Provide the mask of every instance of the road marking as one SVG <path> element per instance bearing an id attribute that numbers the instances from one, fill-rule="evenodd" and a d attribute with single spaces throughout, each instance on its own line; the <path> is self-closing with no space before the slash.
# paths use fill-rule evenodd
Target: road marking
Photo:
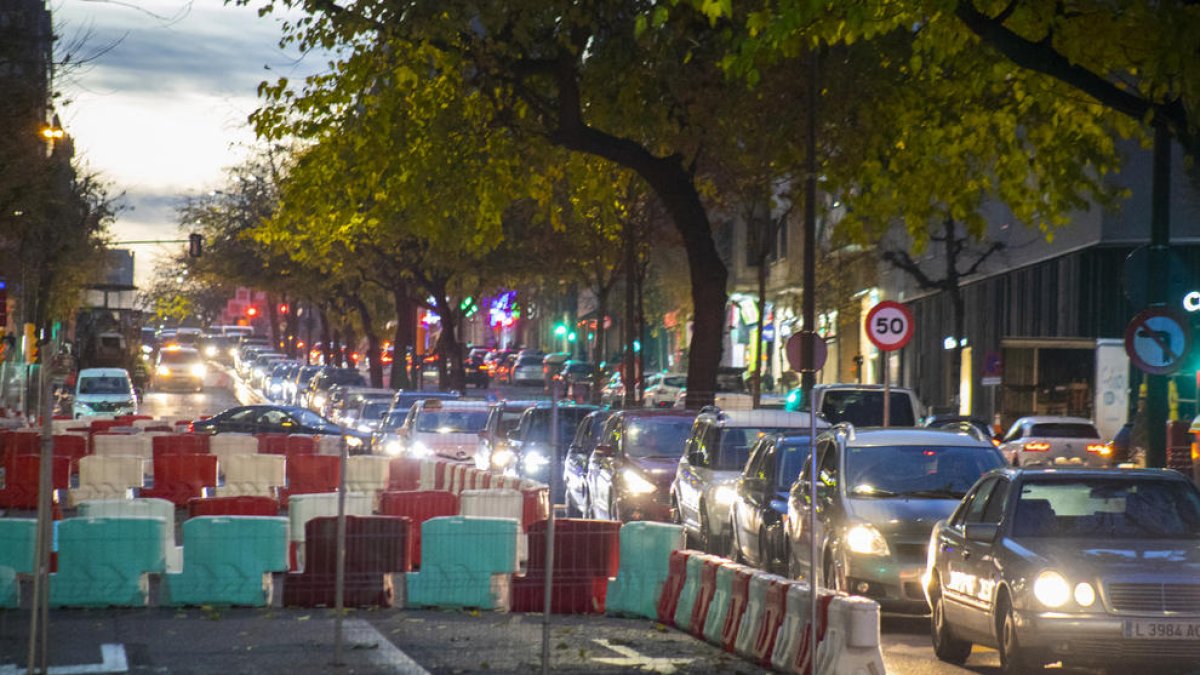
<path id="1" fill-rule="evenodd" d="M 49 675 L 117 675 L 129 672 L 128 664 L 123 644 L 101 644 L 101 650 L 102 662 L 98 664 L 90 664 L 55 666 L 49 667 L 48 671 Z M 0 670 L 0 675 L 19 675 L 27 672 L 25 667 L 14 665 L 1 665 Z"/>
<path id="2" fill-rule="evenodd" d="M 385 673 L 396 673 L 404 675 L 429 675 L 428 671 L 388 640 L 369 622 L 359 619 L 345 620 L 343 625 L 348 649 L 352 651 L 359 651 L 365 655 L 369 665 L 374 669 L 370 672 Z"/>
<path id="3" fill-rule="evenodd" d="M 622 655 L 621 657 L 593 657 L 592 660 L 609 665 L 625 667 L 635 667 L 641 670 L 669 675 L 678 672 L 677 667 L 687 665 L 696 659 L 692 658 L 666 658 L 645 656 L 626 646 L 612 643 L 606 639 L 593 639 L 593 642 Z"/>

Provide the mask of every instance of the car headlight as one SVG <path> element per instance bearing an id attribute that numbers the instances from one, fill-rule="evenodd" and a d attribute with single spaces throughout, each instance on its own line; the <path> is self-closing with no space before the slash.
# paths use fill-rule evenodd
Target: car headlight
<path id="1" fill-rule="evenodd" d="M 205 346 L 204 355 L 210 358 L 215 358 L 219 350 L 214 346 Z"/>
<path id="2" fill-rule="evenodd" d="M 207 371 L 206 367 L 203 364 L 197 363 L 190 366 L 190 371 L 193 376 L 199 377 L 203 377 L 206 375 Z"/>
<path id="3" fill-rule="evenodd" d="M 1049 608 L 1056 608 L 1062 606 L 1071 598 L 1072 592 L 1070 585 L 1062 574 L 1052 570 L 1047 570 L 1042 572 L 1036 577 L 1033 588 L 1036 599 L 1043 605 Z"/>
<path id="4" fill-rule="evenodd" d="M 349 435 L 345 435 L 344 438 L 347 447 L 352 448 L 358 448 L 363 445 L 363 441 L 360 437 Z"/>
<path id="5" fill-rule="evenodd" d="M 385 442 L 383 448 L 385 453 L 389 455 L 396 456 L 401 454 L 402 447 L 398 440 L 392 440 Z"/>
<path id="6" fill-rule="evenodd" d="M 1095 602 L 1095 592 L 1091 584 L 1085 582 L 1081 582 L 1075 586 L 1073 595 L 1076 603 L 1082 607 L 1089 607 Z"/>
<path id="7" fill-rule="evenodd" d="M 237 354 L 237 349 L 235 348 L 230 348 L 228 351 L 229 356 L 232 358 L 236 358 Z"/>
<path id="8" fill-rule="evenodd" d="M 863 523 L 854 526 L 847 530 L 845 540 L 848 548 L 851 552 L 864 555 L 885 556 L 889 554 L 889 548 L 885 539 L 875 527 L 869 524 Z"/>
<path id="9" fill-rule="evenodd" d="M 492 453 L 491 460 L 492 466 L 496 468 L 505 468 L 511 465 L 514 460 L 514 454 L 510 449 L 502 448 Z"/>
<path id="10" fill-rule="evenodd" d="M 141 347 L 141 351 L 145 354 L 149 354 L 153 352 L 153 348 L 149 345 L 142 345 Z"/>
<path id="11" fill-rule="evenodd" d="M 714 492 L 714 500 L 719 504 L 725 506 L 731 505 L 735 500 L 737 496 L 736 489 L 730 485 L 719 485 Z"/>
<path id="12" fill-rule="evenodd" d="M 428 457 L 433 454 L 432 450 L 426 445 L 419 441 L 417 441 L 410 444 L 409 449 L 409 454 L 415 457 Z"/>
<path id="13" fill-rule="evenodd" d="M 647 494 L 656 490 L 656 486 L 635 470 L 631 468 L 624 468 L 621 473 L 626 488 L 629 492 L 636 495 Z"/>
<path id="14" fill-rule="evenodd" d="M 526 472 L 532 473 L 540 470 L 549 464 L 549 460 L 543 453 L 536 451 L 529 451 L 524 457 L 522 463 Z"/>
<path id="15" fill-rule="evenodd" d="M 160 376 L 170 376 L 171 372 L 170 368 L 164 365 L 159 365 L 156 369 L 156 374 Z"/>

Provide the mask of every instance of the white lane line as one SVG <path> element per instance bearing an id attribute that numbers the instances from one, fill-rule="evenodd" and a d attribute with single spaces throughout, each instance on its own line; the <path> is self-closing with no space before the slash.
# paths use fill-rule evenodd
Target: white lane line
<path id="1" fill-rule="evenodd" d="M 101 644 L 101 650 L 102 662 L 98 664 L 91 664 L 52 666 L 48 669 L 48 675 L 118 675 L 130 672 L 123 644 Z M 0 665 L 0 675 L 18 675 L 26 672 L 26 668 L 16 665 Z"/>
<path id="2" fill-rule="evenodd" d="M 428 671 L 379 633 L 377 629 L 367 621 L 359 619 L 348 619 L 343 624 L 347 645 L 350 651 L 359 651 L 365 655 L 369 665 L 379 673 L 395 673 L 403 675 L 429 675 Z"/>
<path id="3" fill-rule="evenodd" d="M 660 673 L 668 675 L 678 672 L 678 667 L 686 665 L 695 660 L 694 658 L 668 658 L 644 656 L 635 650 L 623 645 L 613 644 L 608 639 L 593 639 L 593 642 L 622 655 L 618 657 L 593 657 L 592 660 L 609 665 L 624 667 L 633 667 L 644 671 Z"/>

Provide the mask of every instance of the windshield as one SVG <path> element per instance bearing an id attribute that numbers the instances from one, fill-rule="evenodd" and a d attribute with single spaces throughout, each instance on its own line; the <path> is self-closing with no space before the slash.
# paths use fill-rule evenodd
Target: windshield
<path id="1" fill-rule="evenodd" d="M 676 388 L 681 388 L 686 386 L 687 379 L 686 376 L 673 376 L 669 377 L 664 377 L 661 382 L 666 386 Z"/>
<path id="2" fill-rule="evenodd" d="M 299 375 L 298 382 L 302 384 L 306 384 L 321 370 L 321 366 L 306 366 L 300 371 Z"/>
<path id="3" fill-rule="evenodd" d="M 423 433 L 477 433 L 483 430 L 489 413 L 482 409 L 477 411 L 473 410 L 450 410 L 420 411 L 417 415 L 414 423 L 415 431 Z"/>
<path id="4" fill-rule="evenodd" d="M 580 421 L 589 414 L 596 410 L 591 407 L 564 407 L 558 408 L 558 445 L 563 446 L 569 444 Z M 546 408 L 539 408 L 532 412 L 531 426 L 526 439 L 531 442 L 550 443 L 550 410 Z"/>
<path id="5" fill-rule="evenodd" d="M 847 491 L 854 497 L 891 497 L 896 496 L 930 498 L 961 499 L 983 473 L 1002 465 L 1000 454 L 989 447 L 964 447 L 913 445 L 906 446 L 850 447 L 846 450 L 845 469 Z"/>
<path id="6" fill-rule="evenodd" d="M 807 437 L 789 438 L 782 440 L 776 452 L 776 472 L 775 487 L 776 491 L 787 490 L 798 478 L 809 458 L 810 443 Z"/>
<path id="7" fill-rule="evenodd" d="M 856 426 L 883 426 L 883 391 L 847 390 L 830 390 L 825 392 L 821 407 L 821 413 L 830 424 L 849 422 Z M 890 397 L 889 422 L 891 426 L 915 426 L 912 404 L 906 392 L 891 392 Z"/>
<path id="8" fill-rule="evenodd" d="M 325 386 L 330 387 L 337 384 L 353 386 L 367 386 L 364 378 L 357 371 L 346 369 L 338 369 L 327 372 L 325 376 Z"/>
<path id="9" fill-rule="evenodd" d="M 745 391 L 745 383 L 742 371 L 727 371 L 719 372 L 716 378 L 716 387 L 718 392 L 731 393 L 740 393 Z M 678 386 L 684 386 L 684 383 Z"/>
<path id="10" fill-rule="evenodd" d="M 170 365 L 193 363 L 200 361 L 200 357 L 196 352 L 190 351 L 165 351 L 160 353 L 160 362 L 164 364 L 172 364 Z"/>
<path id="11" fill-rule="evenodd" d="M 626 426 L 626 437 L 624 441 L 624 449 L 626 454 L 633 457 L 647 458 L 652 457 L 676 458 L 682 455 L 685 443 L 693 424 L 693 420 L 689 418 L 665 418 L 659 419 L 636 419 Z"/>
<path id="12" fill-rule="evenodd" d="M 87 377 L 80 380 L 78 388 L 80 394 L 90 395 L 103 394 L 123 394 L 128 395 L 130 392 L 130 384 L 129 380 L 123 377 Z"/>
<path id="13" fill-rule="evenodd" d="M 1095 427 L 1090 424 L 1082 423 L 1035 423 L 1031 428 L 1029 436 L 1044 438 L 1099 438 L 1099 434 Z"/>
<path id="14" fill-rule="evenodd" d="M 1200 538 L 1200 496 L 1194 488 L 1182 481 L 1139 478 L 1104 477 L 1025 482 L 1022 486 L 1013 528 L 1014 536 L 1043 537 L 1084 537 L 1101 539 Z"/>
<path id="15" fill-rule="evenodd" d="M 785 428 L 756 428 L 743 427 L 739 428 L 725 428 L 721 430 L 719 444 L 715 461 L 712 465 L 712 469 L 729 471 L 743 469 L 748 459 L 751 448 L 760 438 L 766 435 L 783 432 Z"/>
<path id="16" fill-rule="evenodd" d="M 372 420 L 381 419 L 387 412 L 390 406 L 390 402 L 383 402 L 379 403 L 368 403 L 363 406 L 361 417 L 362 420 Z"/>

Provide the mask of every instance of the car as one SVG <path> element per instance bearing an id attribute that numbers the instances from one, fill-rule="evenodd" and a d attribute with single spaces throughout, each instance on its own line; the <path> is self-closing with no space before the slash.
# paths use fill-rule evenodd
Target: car
<path id="1" fill-rule="evenodd" d="M 883 385 L 836 383 L 815 385 L 811 398 L 817 401 L 816 408 L 824 419 L 831 424 L 849 422 L 857 427 L 884 426 Z M 891 386 L 889 391 L 888 426 L 897 427 L 914 427 L 922 417 L 924 409 L 915 392 L 907 388 Z M 786 409 L 805 411 L 811 410 L 810 401 L 805 400 L 801 389 L 794 389 L 788 392 Z"/>
<path id="2" fill-rule="evenodd" d="M 524 411 L 516 428 L 509 433 L 510 448 L 514 454 L 514 465 L 517 476 L 547 484 L 551 482 L 552 471 L 560 468 L 557 462 L 565 458 L 566 450 L 574 437 L 579 423 L 589 414 L 598 410 L 597 406 L 568 403 L 557 405 L 557 427 L 556 438 L 552 441 L 551 404 L 543 402 Z M 561 503 L 564 493 L 562 485 L 556 485 L 551 497 L 555 503 Z"/>
<path id="3" fill-rule="evenodd" d="M 364 453 L 367 435 L 355 429 L 344 428 L 306 409 L 294 406 L 274 405 L 249 405 L 229 408 L 207 419 L 193 421 L 189 426 L 189 432 L 210 434 L 229 433 L 272 433 L 345 436 L 351 453 Z"/>
<path id="4" fill-rule="evenodd" d="M 515 455 L 508 447 L 508 433 L 516 428 L 524 411 L 537 403 L 533 401 L 507 400 L 491 404 L 488 419 L 483 428 L 478 434 L 479 438 L 475 454 L 475 464 L 477 469 L 503 473 L 511 471 L 515 473 L 514 465 Z"/>
<path id="5" fill-rule="evenodd" d="M 130 415 L 137 414 L 138 408 L 137 397 L 128 371 L 117 368 L 89 368 L 80 370 L 77 374 L 74 395 L 72 401 L 72 417 L 76 419 L 98 415 Z"/>
<path id="6" fill-rule="evenodd" d="M 360 372 L 353 368 L 347 368 L 327 367 L 315 375 L 309 382 L 305 404 L 311 411 L 322 411 L 328 400 L 329 390 L 338 385 L 366 387 L 367 382 Z"/>
<path id="7" fill-rule="evenodd" d="M 391 389 L 338 385 L 330 389 L 327 405 L 328 412 L 325 416 L 340 424 L 351 424 L 345 417 L 348 412 L 359 409 L 363 402 L 368 400 L 382 402 L 389 405 L 395 395 L 396 391 Z"/>
<path id="8" fill-rule="evenodd" d="M 287 360 L 287 355 L 277 352 L 260 352 L 248 361 L 248 373 L 246 380 L 250 387 L 267 396 L 266 385 L 266 378 L 275 365 Z"/>
<path id="9" fill-rule="evenodd" d="M 647 520 L 666 522 L 671 520 L 671 486 L 695 417 L 686 411 L 668 410 L 627 410 L 614 413 L 605 423 L 600 442 L 593 451 L 589 461 L 587 478 L 589 513 L 591 517 L 618 521 Z"/>
<path id="10" fill-rule="evenodd" d="M 1018 419 L 1002 438 L 999 448 L 1013 466 L 1036 466 L 1040 465 L 1106 467 L 1110 465 L 1112 449 L 1102 441 L 1099 432 L 1090 420 L 1081 418 L 1057 416 L 1031 416 Z"/>
<path id="11" fill-rule="evenodd" d="M 151 381 L 153 388 L 158 390 L 185 389 L 198 392 L 203 391 L 205 379 L 207 375 L 207 366 L 201 354 L 195 349 L 179 347 L 171 347 L 160 351 L 153 372 Z"/>
<path id="12" fill-rule="evenodd" d="M 612 408 L 621 408 L 624 404 L 625 388 L 621 372 L 617 371 L 610 374 L 605 380 L 600 390 L 599 397 L 600 405 Z"/>
<path id="13" fill-rule="evenodd" d="M 563 466 L 563 481 L 565 500 L 569 517 L 582 517 L 589 513 L 588 467 L 592 452 L 599 441 L 603 432 L 605 422 L 614 411 L 601 409 L 591 413 L 582 419 L 576 429 L 575 435 L 568 447 Z"/>
<path id="14" fill-rule="evenodd" d="M 551 384 L 555 381 L 555 375 L 560 373 L 564 364 L 570 359 L 570 354 L 563 352 L 544 355 L 541 360 L 542 366 L 542 381 L 545 392 L 549 392 Z"/>
<path id="15" fill-rule="evenodd" d="M 464 386 L 475 386 L 481 389 L 487 389 L 490 383 L 489 373 L 484 363 L 485 350 L 477 349 L 472 349 L 469 355 L 463 360 L 464 378 Z"/>
<path id="16" fill-rule="evenodd" d="M 291 378 L 284 383 L 283 396 L 284 404 L 305 407 L 302 399 L 312 378 L 326 367 L 318 365 L 304 365 L 297 369 Z"/>
<path id="17" fill-rule="evenodd" d="M 287 385 L 294 377 L 296 372 L 304 366 L 301 362 L 294 360 L 281 360 L 271 363 L 263 379 L 263 394 L 269 400 L 279 403 L 287 403 L 284 393 Z"/>
<path id="18" fill-rule="evenodd" d="M 735 483 L 748 458 L 751 447 L 763 436 L 788 431 L 807 431 L 810 425 L 808 413 L 759 410 L 722 410 L 714 405 L 701 410 L 696 417 L 682 453 L 672 488 L 672 509 L 676 522 L 682 525 L 691 547 L 715 553 L 728 552 L 729 508 L 736 494 Z M 827 426 L 824 422 L 816 421 L 819 429 Z"/>
<path id="19" fill-rule="evenodd" d="M 362 399 L 356 408 L 347 409 L 343 415 L 341 423 L 343 426 L 352 427 L 365 434 L 373 434 L 380 426 L 390 407 L 390 400 L 370 399 Z"/>
<path id="20" fill-rule="evenodd" d="M 525 355 L 516 357 L 508 377 L 508 382 L 514 385 L 520 385 L 539 384 L 543 382 L 543 357 L 536 355 Z"/>
<path id="21" fill-rule="evenodd" d="M 398 391 L 394 396 L 386 414 L 371 436 L 370 446 L 373 453 L 394 456 L 400 455 L 403 449 L 399 432 L 407 419 L 412 407 L 417 401 L 429 399 L 456 400 L 461 396 L 455 392 Z"/>
<path id="22" fill-rule="evenodd" d="M 659 373 L 648 376 L 643 395 L 643 404 L 647 407 L 673 407 L 678 399 L 681 392 L 685 390 L 687 382 L 687 373 Z"/>
<path id="23" fill-rule="evenodd" d="M 928 612 L 922 582 L 929 539 L 936 522 L 949 516 L 980 476 L 1005 464 L 1002 456 L 987 438 L 976 434 L 908 428 L 880 428 L 858 429 L 844 422 L 816 437 L 817 473 L 816 495 L 811 494 L 812 470 L 807 465 L 789 491 L 786 528 L 788 576 L 813 580 L 820 585 L 874 599 L 885 612 L 924 614 Z M 817 509 L 815 530 L 809 526 L 814 503 Z M 811 550 L 815 542 L 816 558 L 814 565 Z"/>
<path id="24" fill-rule="evenodd" d="M 968 432 L 972 429 L 985 436 L 992 437 L 996 434 L 989 423 L 980 418 L 956 414 L 946 414 L 940 413 L 926 416 L 919 425 L 924 428 L 963 431 Z"/>
<path id="25" fill-rule="evenodd" d="M 1006 468 L 983 475 L 951 515 L 936 525 L 928 542 L 926 595 L 932 610 L 931 635 L 936 656 L 960 665 L 970 657 L 973 642 L 999 650 L 1001 673 L 1028 672 L 1050 662 L 1062 662 L 1063 667 L 1099 667 L 1107 672 L 1194 672 L 1200 660 L 1200 492 L 1181 473 L 1156 469 Z"/>
<path id="26" fill-rule="evenodd" d="M 401 447 L 401 455 L 422 458 L 432 458 L 462 462 L 473 461 L 479 434 L 483 429 L 489 417 L 489 403 L 481 401 L 423 399 L 414 403 L 403 425 L 398 431 Z"/>
<path id="27" fill-rule="evenodd" d="M 809 459 L 810 437 L 806 434 L 788 433 L 764 435 L 751 450 L 748 460 L 735 484 L 735 497 L 730 506 L 730 558 L 775 573 L 786 574 L 786 538 L 784 529 L 787 513 L 788 493 Z"/>

